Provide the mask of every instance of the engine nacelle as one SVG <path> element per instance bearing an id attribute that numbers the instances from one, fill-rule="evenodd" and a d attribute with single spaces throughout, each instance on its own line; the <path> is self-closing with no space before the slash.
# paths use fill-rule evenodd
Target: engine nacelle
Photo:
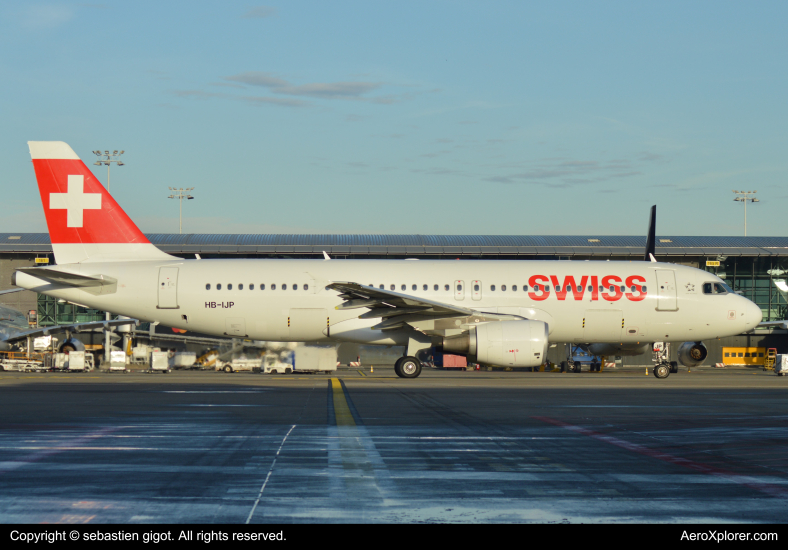
<path id="1" fill-rule="evenodd" d="M 540 366 L 546 358 L 548 343 L 548 325 L 542 321 L 523 320 L 521 321 L 504 321 L 484 323 L 470 329 L 468 333 L 443 339 L 443 352 L 474 356 L 478 362 L 501 366 L 524 367 Z"/>
<path id="2" fill-rule="evenodd" d="M 705 345 L 701 342 L 685 342 L 678 348 L 677 357 L 681 364 L 687 367 L 693 367 L 701 364 L 708 357 L 708 351 Z"/>
<path id="3" fill-rule="evenodd" d="M 58 349 L 62 353 L 66 353 L 72 351 L 85 351 L 85 345 L 81 341 L 77 339 L 72 337 L 62 342 Z"/>

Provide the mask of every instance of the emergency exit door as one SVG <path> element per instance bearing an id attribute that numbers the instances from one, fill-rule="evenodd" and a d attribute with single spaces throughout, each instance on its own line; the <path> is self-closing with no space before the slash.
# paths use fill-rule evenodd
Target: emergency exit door
<path id="1" fill-rule="evenodd" d="M 158 309 L 178 309 L 177 294 L 177 290 L 178 268 L 174 267 L 161 267 L 159 271 L 158 290 Z"/>
<path id="2" fill-rule="evenodd" d="M 658 311 L 677 311 L 677 294 L 675 274 L 674 270 L 666 270 L 656 269 L 657 283 L 657 292 L 658 296 L 657 307 Z"/>

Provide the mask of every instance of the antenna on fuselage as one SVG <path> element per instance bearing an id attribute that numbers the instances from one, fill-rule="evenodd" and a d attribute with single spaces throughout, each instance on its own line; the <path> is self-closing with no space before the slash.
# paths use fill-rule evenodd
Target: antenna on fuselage
<path id="1" fill-rule="evenodd" d="M 655 255 L 655 238 L 656 216 L 656 205 L 653 205 L 651 208 L 647 239 L 646 244 L 644 257 L 644 261 L 656 262 Z"/>

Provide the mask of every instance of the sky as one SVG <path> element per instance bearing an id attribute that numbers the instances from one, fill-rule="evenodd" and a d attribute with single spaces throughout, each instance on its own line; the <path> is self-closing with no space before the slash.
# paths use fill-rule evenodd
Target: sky
<path id="1" fill-rule="evenodd" d="M 65 140 L 92 167 L 94 149 L 124 150 L 123 167 L 112 168 L 110 192 L 145 233 L 178 233 L 178 201 L 167 199 L 169 187 L 194 187 L 195 199 L 184 203 L 183 233 L 352 233 L 405 234 L 637 235 L 646 233 L 649 206 L 658 204 L 658 235 L 743 235 L 743 205 L 734 201 L 733 190 L 756 190 L 760 202 L 747 206 L 747 235 L 788 236 L 786 56 L 788 3 L 781 1 L 596 1 L 506 2 L 418 1 L 249 3 L 245 2 L 43 2 L 6 0 L 0 4 L 0 187 L 5 208 L 0 216 L 0 232 L 46 232 L 26 141 Z M 101 182 L 106 182 L 106 168 L 93 167 Z"/>

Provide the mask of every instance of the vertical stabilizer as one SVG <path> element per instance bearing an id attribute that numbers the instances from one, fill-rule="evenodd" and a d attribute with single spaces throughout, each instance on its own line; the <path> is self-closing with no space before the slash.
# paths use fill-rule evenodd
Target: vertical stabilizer
<path id="1" fill-rule="evenodd" d="M 57 264 L 109 261 L 158 260 L 176 259 L 153 246 L 68 144 L 61 142 L 32 142 L 28 142 L 55 257 Z"/>
<path id="2" fill-rule="evenodd" d="M 655 253 L 655 237 L 656 215 L 656 205 L 653 205 L 651 208 L 647 239 L 646 244 L 644 257 L 644 261 L 654 261 Z"/>

